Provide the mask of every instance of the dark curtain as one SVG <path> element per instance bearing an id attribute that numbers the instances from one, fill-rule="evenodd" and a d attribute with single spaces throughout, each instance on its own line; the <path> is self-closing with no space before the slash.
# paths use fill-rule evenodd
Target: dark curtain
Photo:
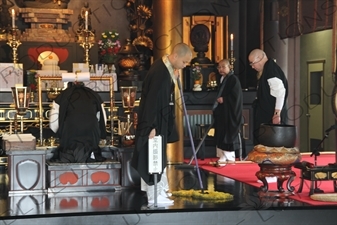
<path id="1" fill-rule="evenodd" d="M 332 29 L 333 16 L 336 11 L 337 6 L 334 4 L 334 0 L 278 0 L 279 26 L 279 34 L 281 39 L 295 37 L 300 35 L 328 29 Z"/>

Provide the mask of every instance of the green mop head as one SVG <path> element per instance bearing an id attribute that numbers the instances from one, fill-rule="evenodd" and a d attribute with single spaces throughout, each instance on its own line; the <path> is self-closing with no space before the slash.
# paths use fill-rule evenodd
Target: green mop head
<path id="1" fill-rule="evenodd" d="M 214 191 L 210 191 L 204 192 L 200 190 L 195 190 L 191 189 L 189 190 L 184 190 L 174 191 L 172 192 L 172 196 L 179 197 L 183 197 L 201 200 L 218 201 L 223 201 L 221 202 L 228 201 L 232 201 L 234 196 L 228 193 Z"/>

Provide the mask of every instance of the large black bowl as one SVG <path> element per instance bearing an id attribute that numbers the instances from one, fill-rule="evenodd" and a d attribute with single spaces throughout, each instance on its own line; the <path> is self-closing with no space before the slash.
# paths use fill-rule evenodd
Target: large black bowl
<path id="1" fill-rule="evenodd" d="M 296 126 L 292 125 L 270 124 L 261 124 L 260 126 L 258 139 L 260 144 L 265 146 L 274 147 L 282 147 L 291 148 L 295 146 L 296 139 L 297 135 L 297 131 Z"/>

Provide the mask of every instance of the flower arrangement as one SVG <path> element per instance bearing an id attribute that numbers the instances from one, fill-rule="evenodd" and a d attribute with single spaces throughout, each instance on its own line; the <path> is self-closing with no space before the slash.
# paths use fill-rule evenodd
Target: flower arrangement
<path id="1" fill-rule="evenodd" d="M 34 70 L 28 70 L 27 73 L 27 85 L 30 89 L 31 91 L 35 92 L 37 89 L 37 79 L 38 75 L 36 71 Z"/>
<path id="2" fill-rule="evenodd" d="M 99 54 L 100 59 L 102 63 L 113 63 L 115 62 L 117 58 L 117 54 L 121 48 L 121 44 L 119 40 L 119 33 L 115 31 L 106 31 L 101 34 L 101 38 L 98 42 Z"/>
<path id="3" fill-rule="evenodd" d="M 194 64 L 193 63 L 191 68 L 192 78 L 195 80 L 200 80 L 202 77 L 201 69 L 202 69 L 200 65 L 197 63 Z"/>

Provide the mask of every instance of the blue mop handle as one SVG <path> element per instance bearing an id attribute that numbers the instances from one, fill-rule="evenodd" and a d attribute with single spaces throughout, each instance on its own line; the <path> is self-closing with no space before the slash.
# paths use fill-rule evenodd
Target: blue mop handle
<path id="1" fill-rule="evenodd" d="M 178 75 L 177 81 L 180 92 L 182 103 L 183 108 L 186 122 L 188 130 L 188 132 L 190 140 L 193 153 L 195 160 L 198 177 L 200 186 L 202 191 L 204 190 L 201 178 L 200 171 L 198 164 L 198 161 L 196 156 L 196 152 L 192 135 L 191 131 L 191 127 L 188 118 L 188 116 L 184 99 L 183 92 L 180 80 L 180 75 Z"/>

